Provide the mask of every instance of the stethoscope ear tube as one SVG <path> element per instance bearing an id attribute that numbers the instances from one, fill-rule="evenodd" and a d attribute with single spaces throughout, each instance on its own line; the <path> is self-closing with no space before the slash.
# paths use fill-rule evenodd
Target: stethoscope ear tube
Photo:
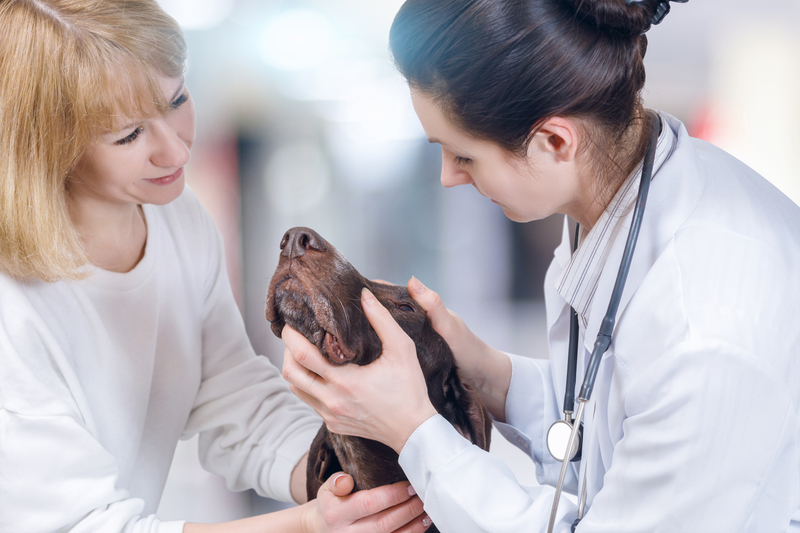
<path id="1" fill-rule="evenodd" d="M 575 309 L 571 307 L 571 318 L 568 353 L 569 354 L 568 361 L 566 385 L 563 408 L 563 411 L 567 416 L 573 412 L 574 406 L 574 396 L 576 376 L 577 358 L 577 350 L 579 339 L 578 316 Z M 573 245 L 573 255 L 577 249 L 580 231 L 580 225 L 576 223 Z"/>

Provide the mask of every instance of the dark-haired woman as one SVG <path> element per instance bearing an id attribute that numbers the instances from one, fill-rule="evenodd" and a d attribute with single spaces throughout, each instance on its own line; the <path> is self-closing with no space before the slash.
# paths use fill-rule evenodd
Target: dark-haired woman
<path id="1" fill-rule="evenodd" d="M 443 186 L 472 185 L 516 221 L 529 221 L 562 212 L 581 224 L 577 249 L 573 254 L 567 227 L 544 281 L 550 361 L 512 357 L 485 345 L 429 290 L 412 278 L 408 289 L 455 352 L 461 377 L 479 391 L 501 432 L 533 459 L 542 487 L 523 487 L 500 461 L 467 442 L 430 406 L 411 342 L 370 294 L 363 294 L 362 307 L 384 343 L 383 357 L 367 367 L 330 368 L 306 340 L 287 328 L 284 372 L 296 393 L 319 412 L 333 431 L 376 439 L 394 448 L 409 479 L 441 532 L 502 532 L 545 531 L 561 466 L 547 451 L 547 428 L 562 417 L 572 307 L 577 314 L 579 387 L 611 296 L 632 219 L 651 133 L 655 149 L 646 208 L 609 348 L 599 362 L 593 396 L 585 407 L 582 455 L 566 472 L 566 488 L 586 502 L 578 532 L 782 532 L 800 529 L 800 209 L 759 175 L 716 147 L 689 137 L 682 123 L 667 114 L 647 112 L 641 105 L 647 30 L 669 11 L 666 0 L 408 0 L 397 15 L 391 33 L 391 48 L 398 67 L 409 83 L 415 108 L 430 141 L 441 144 Z M 555 531 L 570 531 L 578 515 L 578 506 L 564 499 L 554 517 Z"/>

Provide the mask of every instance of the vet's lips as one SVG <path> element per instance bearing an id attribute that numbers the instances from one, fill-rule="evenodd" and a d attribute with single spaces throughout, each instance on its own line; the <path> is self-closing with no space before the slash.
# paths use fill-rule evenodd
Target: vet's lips
<path id="1" fill-rule="evenodd" d="M 351 361 L 355 358 L 355 354 L 344 345 L 340 343 L 337 337 L 328 331 L 326 331 L 324 342 L 325 351 L 331 361 L 335 363 L 343 363 Z"/>

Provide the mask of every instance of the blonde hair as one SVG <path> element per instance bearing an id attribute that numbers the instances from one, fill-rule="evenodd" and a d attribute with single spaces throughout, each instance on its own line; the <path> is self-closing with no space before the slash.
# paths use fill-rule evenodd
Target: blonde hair
<path id="1" fill-rule="evenodd" d="M 82 278 L 87 258 L 69 216 L 67 201 L 68 175 L 97 134 L 115 130 L 121 117 L 134 118 L 166 113 L 169 108 L 159 82 L 159 76 L 178 77 L 183 74 L 186 54 L 185 42 L 178 24 L 161 9 L 155 0 L 11 0 L 0 3 L 0 25 L 5 35 L 0 41 L 0 271 L 19 279 L 37 278 L 46 281 Z"/>

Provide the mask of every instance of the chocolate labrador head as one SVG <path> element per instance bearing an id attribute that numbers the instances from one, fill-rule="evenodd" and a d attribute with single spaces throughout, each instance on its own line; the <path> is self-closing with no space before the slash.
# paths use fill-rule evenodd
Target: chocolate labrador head
<path id="1" fill-rule="evenodd" d="M 320 350 L 332 365 L 354 364 L 366 365 L 378 358 L 382 350 L 381 342 L 363 313 L 360 301 L 362 288 L 367 287 L 387 309 L 404 331 L 413 339 L 432 405 L 468 440 L 488 451 L 492 424 L 488 413 L 474 392 L 459 380 L 454 356 L 445 341 L 433 328 L 424 311 L 411 297 L 405 287 L 366 279 L 326 240 L 310 228 L 299 227 L 288 230 L 281 240 L 279 263 L 270 283 L 266 306 L 266 316 L 275 335 L 280 337 L 284 325 L 289 325 L 301 333 Z M 357 490 L 372 488 L 406 479 L 397 462 L 398 455 L 390 448 L 374 441 L 329 433 L 323 424 L 309 452 L 307 489 L 309 499 L 313 499 L 322 483 L 333 473 L 344 470 L 353 476 Z"/>

